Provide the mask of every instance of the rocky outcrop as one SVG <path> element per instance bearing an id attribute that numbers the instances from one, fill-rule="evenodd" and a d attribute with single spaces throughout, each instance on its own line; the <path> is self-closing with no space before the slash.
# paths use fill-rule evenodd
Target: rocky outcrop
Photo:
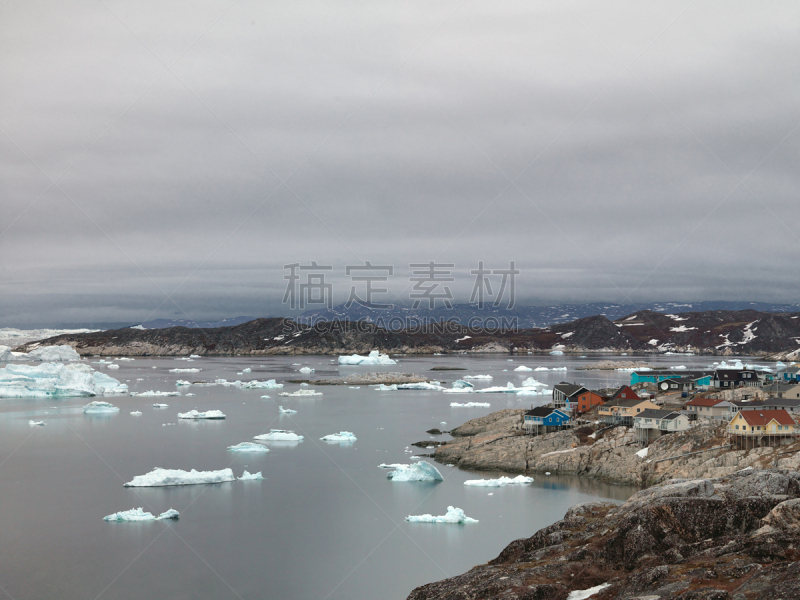
<path id="1" fill-rule="evenodd" d="M 621 506 L 603 502 L 579 505 L 568 510 L 564 519 L 506 547 L 497 558 L 462 575 L 416 588 L 408 600 L 479 600 L 501 598 L 505 600 L 565 600 L 572 591 L 597 588 L 592 600 L 749 600 L 766 598 L 776 600 L 800 598 L 800 532 L 798 510 L 800 499 L 800 475 L 792 470 L 740 471 L 724 478 L 673 480 L 637 493 Z"/>

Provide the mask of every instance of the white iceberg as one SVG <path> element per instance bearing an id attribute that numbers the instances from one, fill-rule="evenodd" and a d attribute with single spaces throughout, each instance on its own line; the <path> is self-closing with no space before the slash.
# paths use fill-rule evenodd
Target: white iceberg
<path id="1" fill-rule="evenodd" d="M 519 390 L 510 382 L 505 386 L 493 386 L 476 390 L 476 393 L 515 393 Z"/>
<path id="2" fill-rule="evenodd" d="M 269 452 L 269 449 L 263 445 L 250 442 L 243 442 L 236 445 L 227 447 L 229 451 L 239 452 L 254 453 L 264 453 Z"/>
<path id="3" fill-rule="evenodd" d="M 464 376 L 463 379 L 488 380 L 492 380 L 494 376 L 488 375 L 473 375 L 471 376 Z"/>
<path id="4" fill-rule="evenodd" d="M 296 410 L 284 408 L 283 406 L 279 406 L 279 413 L 282 414 L 296 414 L 297 412 Z"/>
<path id="5" fill-rule="evenodd" d="M 466 381 L 462 380 L 457 380 L 452 383 L 452 388 L 455 389 L 473 389 L 474 385 Z"/>
<path id="6" fill-rule="evenodd" d="M 60 345 L 56 346 L 45 346 L 34 349 L 27 354 L 27 359 L 45 362 L 52 362 L 75 361 L 80 360 L 80 355 L 71 346 L 65 345 Z"/>
<path id="7" fill-rule="evenodd" d="M 329 434 L 319 439 L 327 442 L 334 442 L 349 443 L 357 441 L 356 437 L 353 433 L 345 431 L 340 432 L 335 434 Z"/>
<path id="8" fill-rule="evenodd" d="M 316 370 L 313 368 L 307 367 L 303 367 L 299 369 L 299 372 L 302 373 L 308 374 L 313 372 Z"/>
<path id="9" fill-rule="evenodd" d="M 191 359 L 201 358 L 201 356 L 200 355 L 192 354 L 188 357 Z"/>
<path id="10" fill-rule="evenodd" d="M 522 365 L 521 365 L 514 369 L 515 372 L 523 372 L 532 371 L 533 369 L 529 367 Z"/>
<path id="11" fill-rule="evenodd" d="M 198 368 L 189 368 L 185 369 L 177 368 L 172 368 L 174 369 L 169 369 L 169 372 L 174 373 L 198 373 L 202 370 Z"/>
<path id="12" fill-rule="evenodd" d="M 219 410 L 210 410 L 202 412 L 196 410 L 192 410 L 185 413 L 178 413 L 178 419 L 195 419 L 218 420 L 225 419 L 226 415 Z"/>
<path id="13" fill-rule="evenodd" d="M 83 407 L 83 412 L 86 414 L 109 414 L 118 413 L 120 409 L 107 402 L 101 401 L 93 401 Z"/>
<path id="14" fill-rule="evenodd" d="M 463 403 L 451 402 L 450 407 L 478 408 L 487 408 L 491 406 L 487 401 L 486 403 L 480 402 L 473 402 Z"/>
<path id="15" fill-rule="evenodd" d="M 271 429 L 269 433 L 254 436 L 254 439 L 264 441 L 290 441 L 294 442 L 303 440 L 303 436 L 295 433 L 289 430 Z"/>
<path id="16" fill-rule="evenodd" d="M 411 383 L 397 384 L 397 390 L 422 390 L 441 391 L 445 389 L 441 386 L 433 383 L 421 382 Z"/>
<path id="17" fill-rule="evenodd" d="M 395 470 L 387 474 L 387 478 L 395 482 L 410 482 L 414 481 L 429 482 L 444 481 L 441 473 L 432 465 L 425 461 L 421 461 L 408 465 L 399 464 L 395 466 Z"/>
<path id="18" fill-rule="evenodd" d="M 537 380 L 533 377 L 529 377 L 521 383 L 521 387 L 536 387 L 545 386 L 546 384 Z"/>
<path id="19" fill-rule="evenodd" d="M 252 368 L 251 368 L 247 367 L 249 368 L 244 368 L 242 371 L 242 373 L 250 373 L 252 372 Z"/>
<path id="20" fill-rule="evenodd" d="M 160 409 L 167 408 L 170 406 L 168 404 L 160 403 L 154 403 L 152 407 Z"/>
<path id="21" fill-rule="evenodd" d="M 235 477 L 232 470 L 227 468 L 216 471 L 197 471 L 193 469 L 191 471 L 156 468 L 145 475 L 135 476 L 132 481 L 125 483 L 124 487 L 150 487 L 207 484 L 213 484 L 234 481 Z"/>
<path id="22" fill-rule="evenodd" d="M 173 392 L 168 392 L 149 390 L 150 391 L 138 392 L 131 392 L 129 395 L 139 397 L 170 397 L 181 396 L 180 392 L 175 391 Z"/>
<path id="23" fill-rule="evenodd" d="M 191 384 L 191 382 L 184 380 L 180 380 L 180 379 L 176 381 L 175 385 L 179 387 L 182 386 L 190 386 Z"/>
<path id="24" fill-rule="evenodd" d="M 324 395 L 320 392 L 317 392 L 312 389 L 300 389 L 294 392 L 283 392 L 279 393 L 279 396 L 294 397 L 298 397 L 319 396 Z"/>
<path id="25" fill-rule="evenodd" d="M 157 517 L 149 512 L 145 512 L 141 507 L 125 511 L 121 511 L 104 517 L 104 521 L 123 522 L 137 522 L 163 520 L 173 520 L 179 518 L 179 512 L 173 509 L 169 509 Z"/>
<path id="26" fill-rule="evenodd" d="M 555 355 L 560 356 L 564 354 L 563 351 L 557 350 L 555 350 L 548 353 L 551 355 Z"/>
<path id="27" fill-rule="evenodd" d="M 444 393 L 453 394 L 473 393 L 475 392 L 474 388 L 470 387 L 455 387 L 443 390 Z"/>
<path id="28" fill-rule="evenodd" d="M 530 477 L 520 475 L 513 478 L 503 476 L 499 478 L 489 479 L 467 480 L 464 483 L 465 486 L 483 487 L 504 487 L 508 485 L 520 485 L 533 483 L 534 479 Z"/>
<path id="29" fill-rule="evenodd" d="M 29 426 L 43 426 L 46 424 L 42 421 L 39 421 L 29 420 L 29 423 L 28 421 Z"/>
<path id="30" fill-rule="evenodd" d="M 284 388 L 283 384 L 277 382 L 273 379 L 266 381 L 259 381 L 255 380 L 244 382 L 235 382 L 232 384 L 243 389 L 275 389 Z"/>
<path id="31" fill-rule="evenodd" d="M 378 391 L 397 391 L 398 389 L 398 385 L 396 384 L 384 385 L 386 384 L 380 384 L 374 388 Z"/>
<path id="32" fill-rule="evenodd" d="M 254 473 L 250 473 L 246 470 L 244 470 L 242 476 L 238 479 L 244 481 L 262 480 L 264 479 L 261 472 Z"/>
<path id="33" fill-rule="evenodd" d="M 131 411 L 130 414 L 132 416 L 142 416 L 143 413 L 140 411 Z"/>
<path id="34" fill-rule="evenodd" d="M 517 391 L 516 394 L 518 396 L 533 396 L 552 395 L 552 389 L 544 388 L 524 388 Z"/>
<path id="35" fill-rule="evenodd" d="M 75 363 L 44 363 L 36 366 L 10 364 L 0 369 L 0 398 L 45 398 L 68 397 L 87 397 L 116 394 L 125 394 L 129 387 L 106 374 L 95 370 L 87 364 Z"/>
<path id="36" fill-rule="evenodd" d="M 119 364 L 113 363 L 115 364 L 109 364 L 107 368 L 110 369 L 114 370 L 119 369 Z"/>
<path id="37" fill-rule="evenodd" d="M 462 509 L 448 505 L 447 514 L 440 516 L 436 516 L 428 514 L 413 516 L 407 516 L 405 520 L 408 522 L 425 523 L 461 524 L 470 523 L 476 523 L 479 521 L 466 516 Z"/>
<path id="38" fill-rule="evenodd" d="M 338 364 L 343 365 L 393 365 L 397 363 L 386 354 L 382 354 L 378 351 L 374 350 L 367 356 L 362 356 L 355 354 L 348 356 L 342 356 L 338 357 Z"/>

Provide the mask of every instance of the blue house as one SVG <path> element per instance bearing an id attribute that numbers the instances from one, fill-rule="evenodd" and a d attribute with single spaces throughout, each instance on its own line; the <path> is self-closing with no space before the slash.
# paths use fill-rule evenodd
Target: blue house
<path id="1" fill-rule="evenodd" d="M 560 428 L 569 425 L 570 418 L 568 414 L 558 409 L 547 407 L 537 407 L 527 411 L 524 415 L 523 425 L 530 428 L 535 426 L 538 427 Z"/>
<path id="2" fill-rule="evenodd" d="M 654 370 L 646 371 L 635 371 L 631 373 L 630 385 L 634 385 L 642 382 L 647 382 L 658 383 L 663 380 L 688 378 L 694 381 L 694 386 L 701 388 L 709 387 L 712 385 L 713 373 L 701 371 L 679 370 Z"/>
<path id="3" fill-rule="evenodd" d="M 791 366 L 784 368 L 777 373 L 777 378 L 784 382 L 795 382 L 800 380 L 800 367 Z"/>

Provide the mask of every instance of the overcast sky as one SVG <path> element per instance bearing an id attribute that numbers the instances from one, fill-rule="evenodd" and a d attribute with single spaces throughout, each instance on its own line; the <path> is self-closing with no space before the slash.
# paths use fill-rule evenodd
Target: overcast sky
<path id="1" fill-rule="evenodd" d="M 262 316 L 286 314 L 284 264 L 327 264 L 336 302 L 346 300 L 351 284 L 344 268 L 366 262 L 395 266 L 390 288 L 377 302 L 409 298 L 410 263 L 453 263 L 451 287 L 458 301 L 468 301 L 478 261 L 495 270 L 516 261 L 517 303 L 679 300 L 797 301 L 800 239 L 800 1 L 536 2 L 430 2 L 80 1 L 67 3 L 8 0 L 0 12 L 0 328 L 98 321 L 140 321 L 160 317 L 212 319 L 243 314 Z"/>

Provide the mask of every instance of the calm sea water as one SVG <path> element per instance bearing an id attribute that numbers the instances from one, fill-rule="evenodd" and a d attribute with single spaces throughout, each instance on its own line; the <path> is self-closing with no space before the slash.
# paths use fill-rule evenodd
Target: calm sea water
<path id="1" fill-rule="evenodd" d="M 146 398 L 122 396 L 109 398 L 122 412 L 95 418 L 82 414 L 83 399 L 0 401 L 0 587 L 11 599 L 164 598 L 403 599 L 416 586 L 460 573 L 495 557 L 512 539 L 525 537 L 561 518 L 570 505 L 604 498 L 622 502 L 636 490 L 578 478 L 536 476 L 534 485 L 489 489 L 464 487 L 465 479 L 499 476 L 470 473 L 437 464 L 446 481 L 436 484 L 390 482 L 379 463 L 410 463 L 406 446 L 431 437 L 424 432 L 432 427 L 449 428 L 497 409 L 529 406 L 533 398 L 502 394 L 457 396 L 425 391 L 379 392 L 369 387 L 323 386 L 321 397 L 281 398 L 277 393 L 301 388 L 289 383 L 283 390 L 244 390 L 228 387 L 181 387 L 195 397 Z M 494 386 L 532 376 L 550 385 L 566 379 L 599 388 L 628 382 L 626 373 L 573 371 L 576 366 L 596 358 L 483 356 L 405 358 L 391 367 L 340 367 L 328 357 L 224 358 L 187 361 L 171 359 L 137 359 L 107 373 L 129 384 L 131 391 L 176 391 L 175 380 L 297 379 L 300 365 L 315 368 L 314 377 L 380 371 L 428 373 L 432 366 L 454 366 L 494 376 Z M 261 471 L 266 480 L 210 485 L 158 488 L 124 488 L 123 483 L 156 467 L 205 470 Z M 292 429 L 306 437 L 301 444 L 270 444 L 271 452 L 258 456 L 237 455 L 225 449 L 274 428 Z M 156 514 L 172 507 L 181 513 L 177 522 L 109 523 L 102 520 L 105 515 L 139 506 Z M 458 506 L 480 523 L 462 526 L 405 523 L 407 514 L 445 514 L 448 505 Z M 192 409 L 223 409 L 226 421 L 179 422 L 175 414 Z M 353 431 L 359 440 L 351 445 L 327 444 L 318 438 L 343 430 Z M 653 360 L 672 365 L 707 366 L 710 358 L 662 357 Z M 570 368 L 567 372 L 516 373 L 512 370 L 519 365 Z M 491 401 L 491 409 L 450 408 L 450 401 Z M 468 372 L 435 372 L 447 384 Z M 202 368 L 197 374 L 169 373 L 169 368 Z M 278 404 L 298 410 L 297 415 L 279 416 Z M 29 427 L 28 419 L 45 420 L 45 427 Z M 153 401 L 169 403 L 168 409 L 153 409 Z M 236 375 L 248 366 L 253 373 Z"/>

